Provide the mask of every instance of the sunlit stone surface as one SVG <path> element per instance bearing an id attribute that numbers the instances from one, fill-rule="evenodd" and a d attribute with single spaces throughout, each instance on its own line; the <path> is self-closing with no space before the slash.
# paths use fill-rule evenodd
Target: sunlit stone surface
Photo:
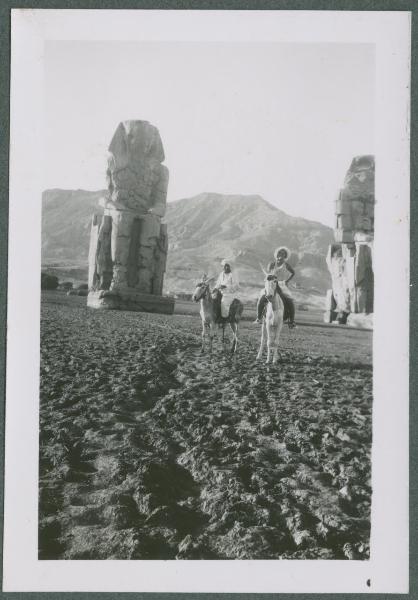
<path id="1" fill-rule="evenodd" d="M 173 312 L 174 300 L 162 296 L 168 246 L 167 227 L 160 222 L 166 211 L 166 197 L 169 174 L 166 166 L 162 164 L 164 157 L 162 142 L 157 128 L 146 121 L 123 121 L 117 128 L 109 146 L 108 166 L 106 171 L 108 192 L 100 202 L 104 210 L 103 214 L 94 214 L 92 223 L 89 258 L 89 288 L 88 305 L 97 308 L 119 308 L 131 310 L 147 310 L 157 312 Z"/>
<path id="2" fill-rule="evenodd" d="M 374 208 L 375 203 L 374 184 L 375 162 L 373 156 L 361 156 L 353 159 L 335 203 L 336 227 L 334 231 L 335 241 L 328 249 L 327 262 L 332 277 L 332 291 L 328 292 L 326 299 L 326 311 L 323 319 L 329 323 L 335 320 L 341 323 L 346 323 L 349 314 L 373 314 L 373 291 L 374 287 L 373 264 Z M 373 323 L 371 319 L 356 320 L 359 327 L 364 322 L 368 328 Z M 352 317 L 349 321 L 354 323 Z"/>

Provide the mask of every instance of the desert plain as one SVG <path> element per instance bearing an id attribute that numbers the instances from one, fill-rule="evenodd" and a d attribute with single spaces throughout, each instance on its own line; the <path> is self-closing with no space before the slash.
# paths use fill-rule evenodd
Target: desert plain
<path id="1" fill-rule="evenodd" d="M 39 466 L 39 558 L 52 560 L 149 559 L 368 559 L 370 530 L 372 413 L 372 332 L 310 323 L 308 314 L 293 331 L 283 327 L 279 363 L 270 366 L 255 360 L 260 338 L 260 327 L 251 323 L 256 314 L 244 313 L 237 353 L 232 357 L 217 336 L 212 355 L 200 351 L 200 317 L 196 314 L 161 315 L 118 311 L 97 311 L 87 308 L 85 298 L 51 292 L 43 293 L 41 327 Z"/>

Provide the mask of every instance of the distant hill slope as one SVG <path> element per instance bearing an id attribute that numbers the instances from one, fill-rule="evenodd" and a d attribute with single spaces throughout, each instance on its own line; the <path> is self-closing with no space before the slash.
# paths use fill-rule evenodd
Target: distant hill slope
<path id="1" fill-rule="evenodd" d="M 165 284 L 165 290 L 169 292 L 190 292 L 201 273 L 217 274 L 220 270 L 220 259 L 227 257 L 234 260 L 245 296 L 255 296 L 262 283 L 262 276 L 259 263 L 266 264 L 270 259 L 275 248 L 279 245 L 288 246 L 292 251 L 291 263 L 296 267 L 295 285 L 301 291 L 295 295 L 300 300 L 313 301 L 315 295 L 321 303 L 325 291 L 331 284 L 325 261 L 326 250 L 333 239 L 332 229 L 316 222 L 290 216 L 268 203 L 259 196 L 227 195 L 204 193 L 197 196 L 169 203 L 164 221 L 168 224 L 169 240 L 169 251 Z M 42 239 L 42 262 L 44 266 L 71 267 L 87 271 L 87 262 L 91 217 L 103 192 L 48 190 L 43 194 Z"/>
<path id="2" fill-rule="evenodd" d="M 87 265 L 91 222 L 93 213 L 97 210 L 99 198 L 103 196 L 104 191 L 93 192 L 81 190 L 70 190 L 52 189 L 44 191 L 42 199 L 42 264 L 55 263 L 69 264 L 73 263 L 79 266 Z"/>

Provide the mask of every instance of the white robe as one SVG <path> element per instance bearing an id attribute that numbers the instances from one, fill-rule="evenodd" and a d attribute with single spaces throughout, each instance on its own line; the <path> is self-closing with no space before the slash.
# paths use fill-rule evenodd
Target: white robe
<path id="1" fill-rule="evenodd" d="M 221 310 L 221 314 L 223 318 L 228 317 L 229 313 L 229 309 L 232 302 L 236 296 L 239 288 L 239 283 L 238 278 L 236 274 L 231 272 L 226 274 L 223 270 L 219 276 L 215 286 L 216 288 L 220 289 L 222 295 Z M 221 286 L 226 286 L 226 289 L 221 289 Z"/>

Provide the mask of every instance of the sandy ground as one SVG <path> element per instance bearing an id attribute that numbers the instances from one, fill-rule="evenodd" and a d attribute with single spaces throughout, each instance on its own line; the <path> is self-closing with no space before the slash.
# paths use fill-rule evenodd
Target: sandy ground
<path id="1" fill-rule="evenodd" d="M 212 356 L 200 353 L 200 320 L 195 316 L 168 316 L 121 312 L 99 312 L 85 308 L 85 298 L 46 294 L 42 303 L 41 346 L 39 557 L 45 559 L 367 559 L 369 554 L 371 416 L 372 402 L 371 332 L 301 324 L 295 331 L 283 330 L 280 362 L 273 367 L 255 362 L 260 330 L 249 322 L 242 323 L 238 353 L 232 359 L 217 340 Z"/>

